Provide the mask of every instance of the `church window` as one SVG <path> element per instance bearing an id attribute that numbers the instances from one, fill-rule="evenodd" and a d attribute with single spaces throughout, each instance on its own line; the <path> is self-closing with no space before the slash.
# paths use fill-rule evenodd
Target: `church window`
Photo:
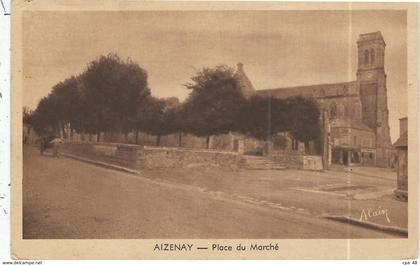
<path id="1" fill-rule="evenodd" d="M 370 63 L 373 64 L 375 63 L 375 51 L 372 49 L 371 48 L 370 55 Z"/>
<path id="2" fill-rule="evenodd" d="M 365 65 L 369 64 L 369 52 L 370 51 L 366 50 L 364 52 L 364 63 Z"/>

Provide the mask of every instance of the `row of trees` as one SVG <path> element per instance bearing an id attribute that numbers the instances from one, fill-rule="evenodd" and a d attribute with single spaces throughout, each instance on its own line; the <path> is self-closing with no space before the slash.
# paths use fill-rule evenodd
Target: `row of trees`
<path id="1" fill-rule="evenodd" d="M 190 133 L 199 136 L 217 135 L 229 132 L 237 132 L 263 140 L 270 140 L 271 136 L 279 132 L 290 131 L 297 140 L 305 142 L 318 139 L 320 134 L 318 105 L 313 99 L 295 97 L 284 99 L 256 95 L 246 99 L 241 92 L 240 85 L 234 75 L 234 70 L 226 66 L 218 66 L 214 68 L 205 68 L 200 71 L 185 85 L 190 91 L 189 97 L 181 104 L 176 98 L 162 99 L 151 96 L 147 80 L 147 72 L 129 59 L 124 61 L 114 54 L 109 54 L 89 63 L 85 71 L 81 75 L 71 77 L 55 85 L 49 95 L 41 99 L 35 111 L 24 110 L 24 122 L 30 124 L 38 134 L 42 135 L 51 130 L 57 132 L 69 124 L 72 132 L 96 134 L 99 142 L 101 132 L 137 132 L 141 131 L 157 136 L 157 145 L 161 136 L 179 132 Z"/>

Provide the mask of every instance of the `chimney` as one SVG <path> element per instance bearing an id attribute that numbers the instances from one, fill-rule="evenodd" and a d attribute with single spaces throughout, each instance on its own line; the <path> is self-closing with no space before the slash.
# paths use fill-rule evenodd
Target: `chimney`
<path id="1" fill-rule="evenodd" d="M 238 64 L 237 62 L 237 69 L 235 75 L 235 77 L 237 80 L 241 89 L 242 93 L 245 97 L 248 97 L 254 94 L 255 92 L 255 90 L 251 82 L 246 75 L 243 68 L 243 64 L 239 62 Z"/>
<path id="2" fill-rule="evenodd" d="M 243 72 L 243 65 L 240 61 L 238 64 L 237 62 L 237 71 Z"/>
<path id="3" fill-rule="evenodd" d="M 408 130 L 408 121 L 407 117 L 406 117 L 399 119 L 400 121 L 400 137 L 405 134 Z"/>

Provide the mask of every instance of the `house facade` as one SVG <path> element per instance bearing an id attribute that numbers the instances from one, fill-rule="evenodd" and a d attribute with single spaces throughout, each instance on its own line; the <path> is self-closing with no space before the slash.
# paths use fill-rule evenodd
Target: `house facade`
<path id="1" fill-rule="evenodd" d="M 397 152 L 397 187 L 394 192 L 397 198 L 404 201 L 408 201 L 408 121 L 407 117 L 400 119 L 400 136 L 394 144 L 394 146 Z"/>

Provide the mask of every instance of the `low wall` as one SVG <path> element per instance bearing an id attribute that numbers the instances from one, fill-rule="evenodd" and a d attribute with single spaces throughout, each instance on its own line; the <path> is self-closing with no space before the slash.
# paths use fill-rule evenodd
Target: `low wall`
<path id="1" fill-rule="evenodd" d="M 136 168 L 137 162 L 137 156 L 138 150 L 144 149 L 142 146 L 125 144 L 107 143 L 76 142 L 64 142 L 60 148 L 60 152 L 74 155 L 86 158 L 114 164 L 131 168 Z"/>
<path id="2" fill-rule="evenodd" d="M 280 164 L 285 165 L 289 168 L 299 169 L 310 170 L 321 170 L 323 169 L 322 160 L 321 156 L 306 155 L 284 154 L 272 154 L 271 157 L 272 160 Z"/>
<path id="3" fill-rule="evenodd" d="M 66 142 L 61 147 L 61 152 L 86 158 L 98 160 L 135 169 L 168 168 L 178 168 L 182 167 L 186 168 L 197 167 L 220 167 L 232 170 L 236 170 L 240 168 L 244 162 L 242 157 L 236 153 L 219 151 L 190 149 L 157 147 L 151 147 L 125 144 L 105 143 L 77 142 Z"/>

